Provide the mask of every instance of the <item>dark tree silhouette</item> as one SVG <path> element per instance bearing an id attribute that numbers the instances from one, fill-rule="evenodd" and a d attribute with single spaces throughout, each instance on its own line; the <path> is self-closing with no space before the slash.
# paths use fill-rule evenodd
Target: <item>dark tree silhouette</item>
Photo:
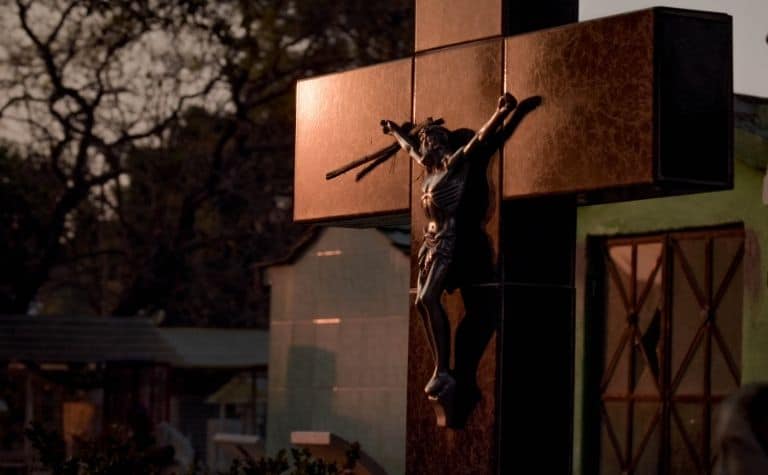
<path id="1" fill-rule="evenodd" d="M 284 252 L 302 231 L 291 223 L 293 120 L 293 92 L 296 79 L 402 56 L 411 50 L 410 2 L 307 1 L 189 1 L 3 0 L 2 21 L 7 33 L 0 42 L 0 135 L 16 143 L 17 158 L 0 155 L 9 174 L 1 184 L 16 202 L 36 204 L 12 207 L 3 220 L 3 254 L 15 257 L 0 275 L 0 313 L 24 313 L 34 307 L 43 312 L 87 311 L 123 315 L 164 311 L 169 323 L 228 324 L 264 321 L 264 301 L 252 283 L 251 265 Z"/>

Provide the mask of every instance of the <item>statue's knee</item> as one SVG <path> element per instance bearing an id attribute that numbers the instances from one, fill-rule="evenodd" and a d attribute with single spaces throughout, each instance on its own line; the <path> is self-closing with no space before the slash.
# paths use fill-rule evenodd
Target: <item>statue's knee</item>
<path id="1" fill-rule="evenodd" d="M 425 302 L 425 300 L 423 294 L 417 294 L 414 304 L 415 304 L 417 310 L 422 313 L 425 313 L 427 309 Z"/>
<path id="2" fill-rule="evenodd" d="M 439 310 L 440 301 L 430 294 L 428 293 L 418 294 L 415 300 L 416 307 L 420 312 L 428 314 L 433 314 Z"/>

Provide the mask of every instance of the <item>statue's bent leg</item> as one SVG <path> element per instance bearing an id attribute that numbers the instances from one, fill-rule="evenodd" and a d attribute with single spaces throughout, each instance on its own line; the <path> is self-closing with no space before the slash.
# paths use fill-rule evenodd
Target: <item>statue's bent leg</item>
<path id="1" fill-rule="evenodd" d="M 452 390 L 455 385 L 455 381 L 449 373 L 449 369 L 451 340 L 450 327 L 447 316 L 441 304 L 441 298 L 448 269 L 448 263 L 440 256 L 435 256 L 425 280 L 417 295 L 417 307 L 426 313 L 426 317 L 435 347 L 435 362 L 436 366 L 435 373 L 425 388 L 425 392 L 431 396 L 438 396 L 446 390 Z"/>
<path id="2" fill-rule="evenodd" d="M 426 306 L 421 298 L 419 298 L 424 287 L 424 282 L 426 281 L 429 269 L 421 269 L 417 279 L 417 291 L 415 301 L 415 305 L 423 326 L 434 361 L 437 361 L 438 357 L 434 335 Z"/>

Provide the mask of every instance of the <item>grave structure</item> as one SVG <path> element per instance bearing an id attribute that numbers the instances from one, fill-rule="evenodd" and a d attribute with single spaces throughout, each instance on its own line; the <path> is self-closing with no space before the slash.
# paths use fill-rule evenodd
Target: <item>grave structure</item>
<path id="1" fill-rule="evenodd" d="M 416 0 L 415 54 L 410 58 L 298 82 L 294 214 L 296 221 L 378 226 L 394 223 L 410 223 L 412 231 L 411 302 L 415 294 L 418 252 L 426 220 L 420 207 L 421 191 L 420 171 L 402 151 L 357 182 L 353 172 L 327 182 L 325 173 L 391 144 L 393 138 L 381 133 L 380 119 L 417 124 L 430 117 L 443 119 L 447 128 L 477 131 L 496 107 L 499 96 L 508 91 L 520 102 L 500 132 L 499 146 L 475 165 L 476 185 L 464 198 L 479 214 L 486 241 L 479 240 L 461 251 L 467 270 L 459 290 L 443 296 L 452 332 L 452 369 L 461 387 L 477 386 L 480 398 L 458 397 L 458 416 L 450 428 L 438 426 L 436 413 L 422 389 L 432 373 L 434 363 L 428 340 L 413 305 L 409 337 L 406 463 L 408 473 L 512 474 L 517 466 L 533 464 L 539 473 L 570 473 L 572 452 L 574 299 L 573 266 L 577 206 L 616 201 L 725 189 L 732 187 L 732 49 L 730 16 L 715 13 L 657 8 L 577 24 L 577 0 Z M 476 272 L 472 262 L 488 263 L 490 271 Z"/>

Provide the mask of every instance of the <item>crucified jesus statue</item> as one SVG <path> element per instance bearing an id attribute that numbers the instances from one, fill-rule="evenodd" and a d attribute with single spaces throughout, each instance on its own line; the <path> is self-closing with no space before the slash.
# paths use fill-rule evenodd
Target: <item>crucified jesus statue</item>
<path id="1" fill-rule="evenodd" d="M 487 142 L 503 124 L 505 119 L 517 106 L 517 100 L 507 92 L 499 99 L 497 108 L 493 115 L 467 143 L 456 150 L 450 150 L 450 131 L 437 123 L 424 126 L 418 130 L 418 137 L 389 120 L 381 120 L 383 132 L 393 136 L 401 148 L 405 150 L 425 172 L 422 188 L 421 205 L 428 220 L 418 255 L 417 293 L 415 303 L 428 337 L 435 364 L 434 373 L 423 389 L 429 398 L 446 406 L 450 405 L 456 390 L 456 380 L 450 371 L 451 331 L 446 313 L 441 303 L 441 296 L 446 287 L 446 279 L 456 251 L 456 215 L 467 181 L 468 159 L 477 148 Z"/>

